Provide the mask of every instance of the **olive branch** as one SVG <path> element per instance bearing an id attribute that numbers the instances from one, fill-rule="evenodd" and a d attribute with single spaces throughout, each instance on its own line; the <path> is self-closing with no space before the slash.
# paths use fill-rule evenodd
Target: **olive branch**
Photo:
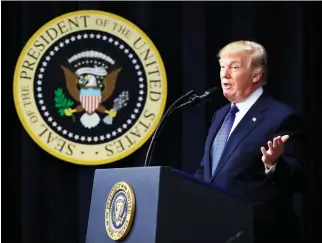
<path id="1" fill-rule="evenodd" d="M 65 110 L 71 107 L 74 103 L 72 100 L 66 98 L 64 92 L 63 94 L 63 90 L 61 88 L 57 88 L 55 91 L 55 95 L 54 99 L 55 103 L 55 107 L 57 108 L 60 115 L 60 116 L 64 116 L 65 114 Z M 71 115 L 73 122 L 75 122 L 75 118 L 74 115 Z"/>

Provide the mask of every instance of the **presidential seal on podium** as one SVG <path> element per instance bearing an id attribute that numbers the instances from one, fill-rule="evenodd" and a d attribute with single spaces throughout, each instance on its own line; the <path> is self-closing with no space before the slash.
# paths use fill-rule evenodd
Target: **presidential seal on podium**
<path id="1" fill-rule="evenodd" d="M 135 195 L 131 185 L 126 182 L 121 181 L 115 184 L 112 188 L 108 196 L 106 204 L 105 213 L 105 224 L 106 230 L 108 235 L 111 239 L 116 241 L 124 239 L 128 234 L 132 226 L 133 221 L 135 212 Z"/>

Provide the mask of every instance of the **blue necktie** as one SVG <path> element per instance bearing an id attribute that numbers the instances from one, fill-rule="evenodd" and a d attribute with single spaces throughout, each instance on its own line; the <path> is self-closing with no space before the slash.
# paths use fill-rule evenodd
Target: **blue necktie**
<path id="1" fill-rule="evenodd" d="M 239 110 L 235 104 L 233 104 L 230 110 L 226 116 L 224 121 L 213 143 L 212 148 L 212 175 L 213 175 L 218 165 L 221 156 L 227 141 L 232 127 L 235 119 L 235 115 Z"/>

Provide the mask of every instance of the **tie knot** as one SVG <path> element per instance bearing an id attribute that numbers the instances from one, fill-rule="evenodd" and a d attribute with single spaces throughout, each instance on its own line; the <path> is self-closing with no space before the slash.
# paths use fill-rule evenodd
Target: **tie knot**
<path id="1" fill-rule="evenodd" d="M 234 114 L 238 112 L 239 110 L 237 106 L 235 105 L 237 104 L 233 104 L 231 107 L 230 112 L 232 114 Z"/>

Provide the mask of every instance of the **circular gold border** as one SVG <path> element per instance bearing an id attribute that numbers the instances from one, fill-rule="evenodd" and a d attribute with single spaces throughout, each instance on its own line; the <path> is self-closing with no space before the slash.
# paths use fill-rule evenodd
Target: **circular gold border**
<path id="1" fill-rule="evenodd" d="M 55 157 L 64 161 L 76 164 L 83 165 L 92 165 L 90 166 L 112 163 L 116 162 L 124 158 L 133 153 L 141 147 L 151 137 L 162 117 L 165 108 L 167 97 L 167 79 L 166 74 L 165 67 L 160 54 L 158 50 L 152 41 L 138 26 L 126 19 L 122 17 L 112 13 L 98 10 L 81 10 L 67 13 L 59 16 L 51 20 L 37 30 L 28 41 L 25 45 L 18 59 L 17 63 L 15 67 L 14 77 L 13 92 L 15 107 L 19 118 L 24 128 L 32 139 L 39 146 L 44 150 Z M 87 14 L 94 14 L 106 16 L 116 19 L 130 26 L 138 32 L 147 42 L 155 54 L 161 69 L 160 71 L 163 83 L 162 82 L 163 87 L 162 92 L 164 98 L 161 103 L 161 107 L 156 117 L 156 118 L 148 132 L 131 148 L 120 154 L 121 155 L 106 158 L 106 159 L 94 161 L 85 161 L 76 159 L 73 157 L 69 157 L 54 150 L 44 144 L 37 136 L 31 128 L 27 125 L 28 123 L 25 118 L 20 104 L 18 95 L 19 83 L 19 67 L 29 47 L 38 36 L 44 30 L 54 23 L 65 18 L 77 15 Z"/>
<path id="2" fill-rule="evenodd" d="M 125 238 L 131 230 L 135 214 L 135 209 L 136 205 L 135 200 L 135 194 L 133 189 L 131 185 L 128 183 L 124 181 L 119 181 L 121 182 L 116 183 L 111 189 L 109 194 L 107 198 L 105 209 L 105 228 L 108 235 L 111 239 L 115 241 L 119 241 Z M 110 208 L 107 208 L 107 204 L 109 200 L 112 202 L 114 196 L 117 191 L 113 192 L 114 190 L 114 188 L 119 187 L 117 186 L 122 185 L 127 189 L 123 190 L 126 192 L 129 191 L 131 203 L 131 210 L 129 214 L 127 216 L 128 222 L 129 220 L 128 226 L 125 230 L 123 234 L 119 237 L 115 237 L 108 232 L 109 225 L 106 224 L 106 216 L 109 217 L 110 212 Z M 110 207 L 112 206 L 110 203 Z M 122 228 L 124 227 L 123 225 Z"/>

